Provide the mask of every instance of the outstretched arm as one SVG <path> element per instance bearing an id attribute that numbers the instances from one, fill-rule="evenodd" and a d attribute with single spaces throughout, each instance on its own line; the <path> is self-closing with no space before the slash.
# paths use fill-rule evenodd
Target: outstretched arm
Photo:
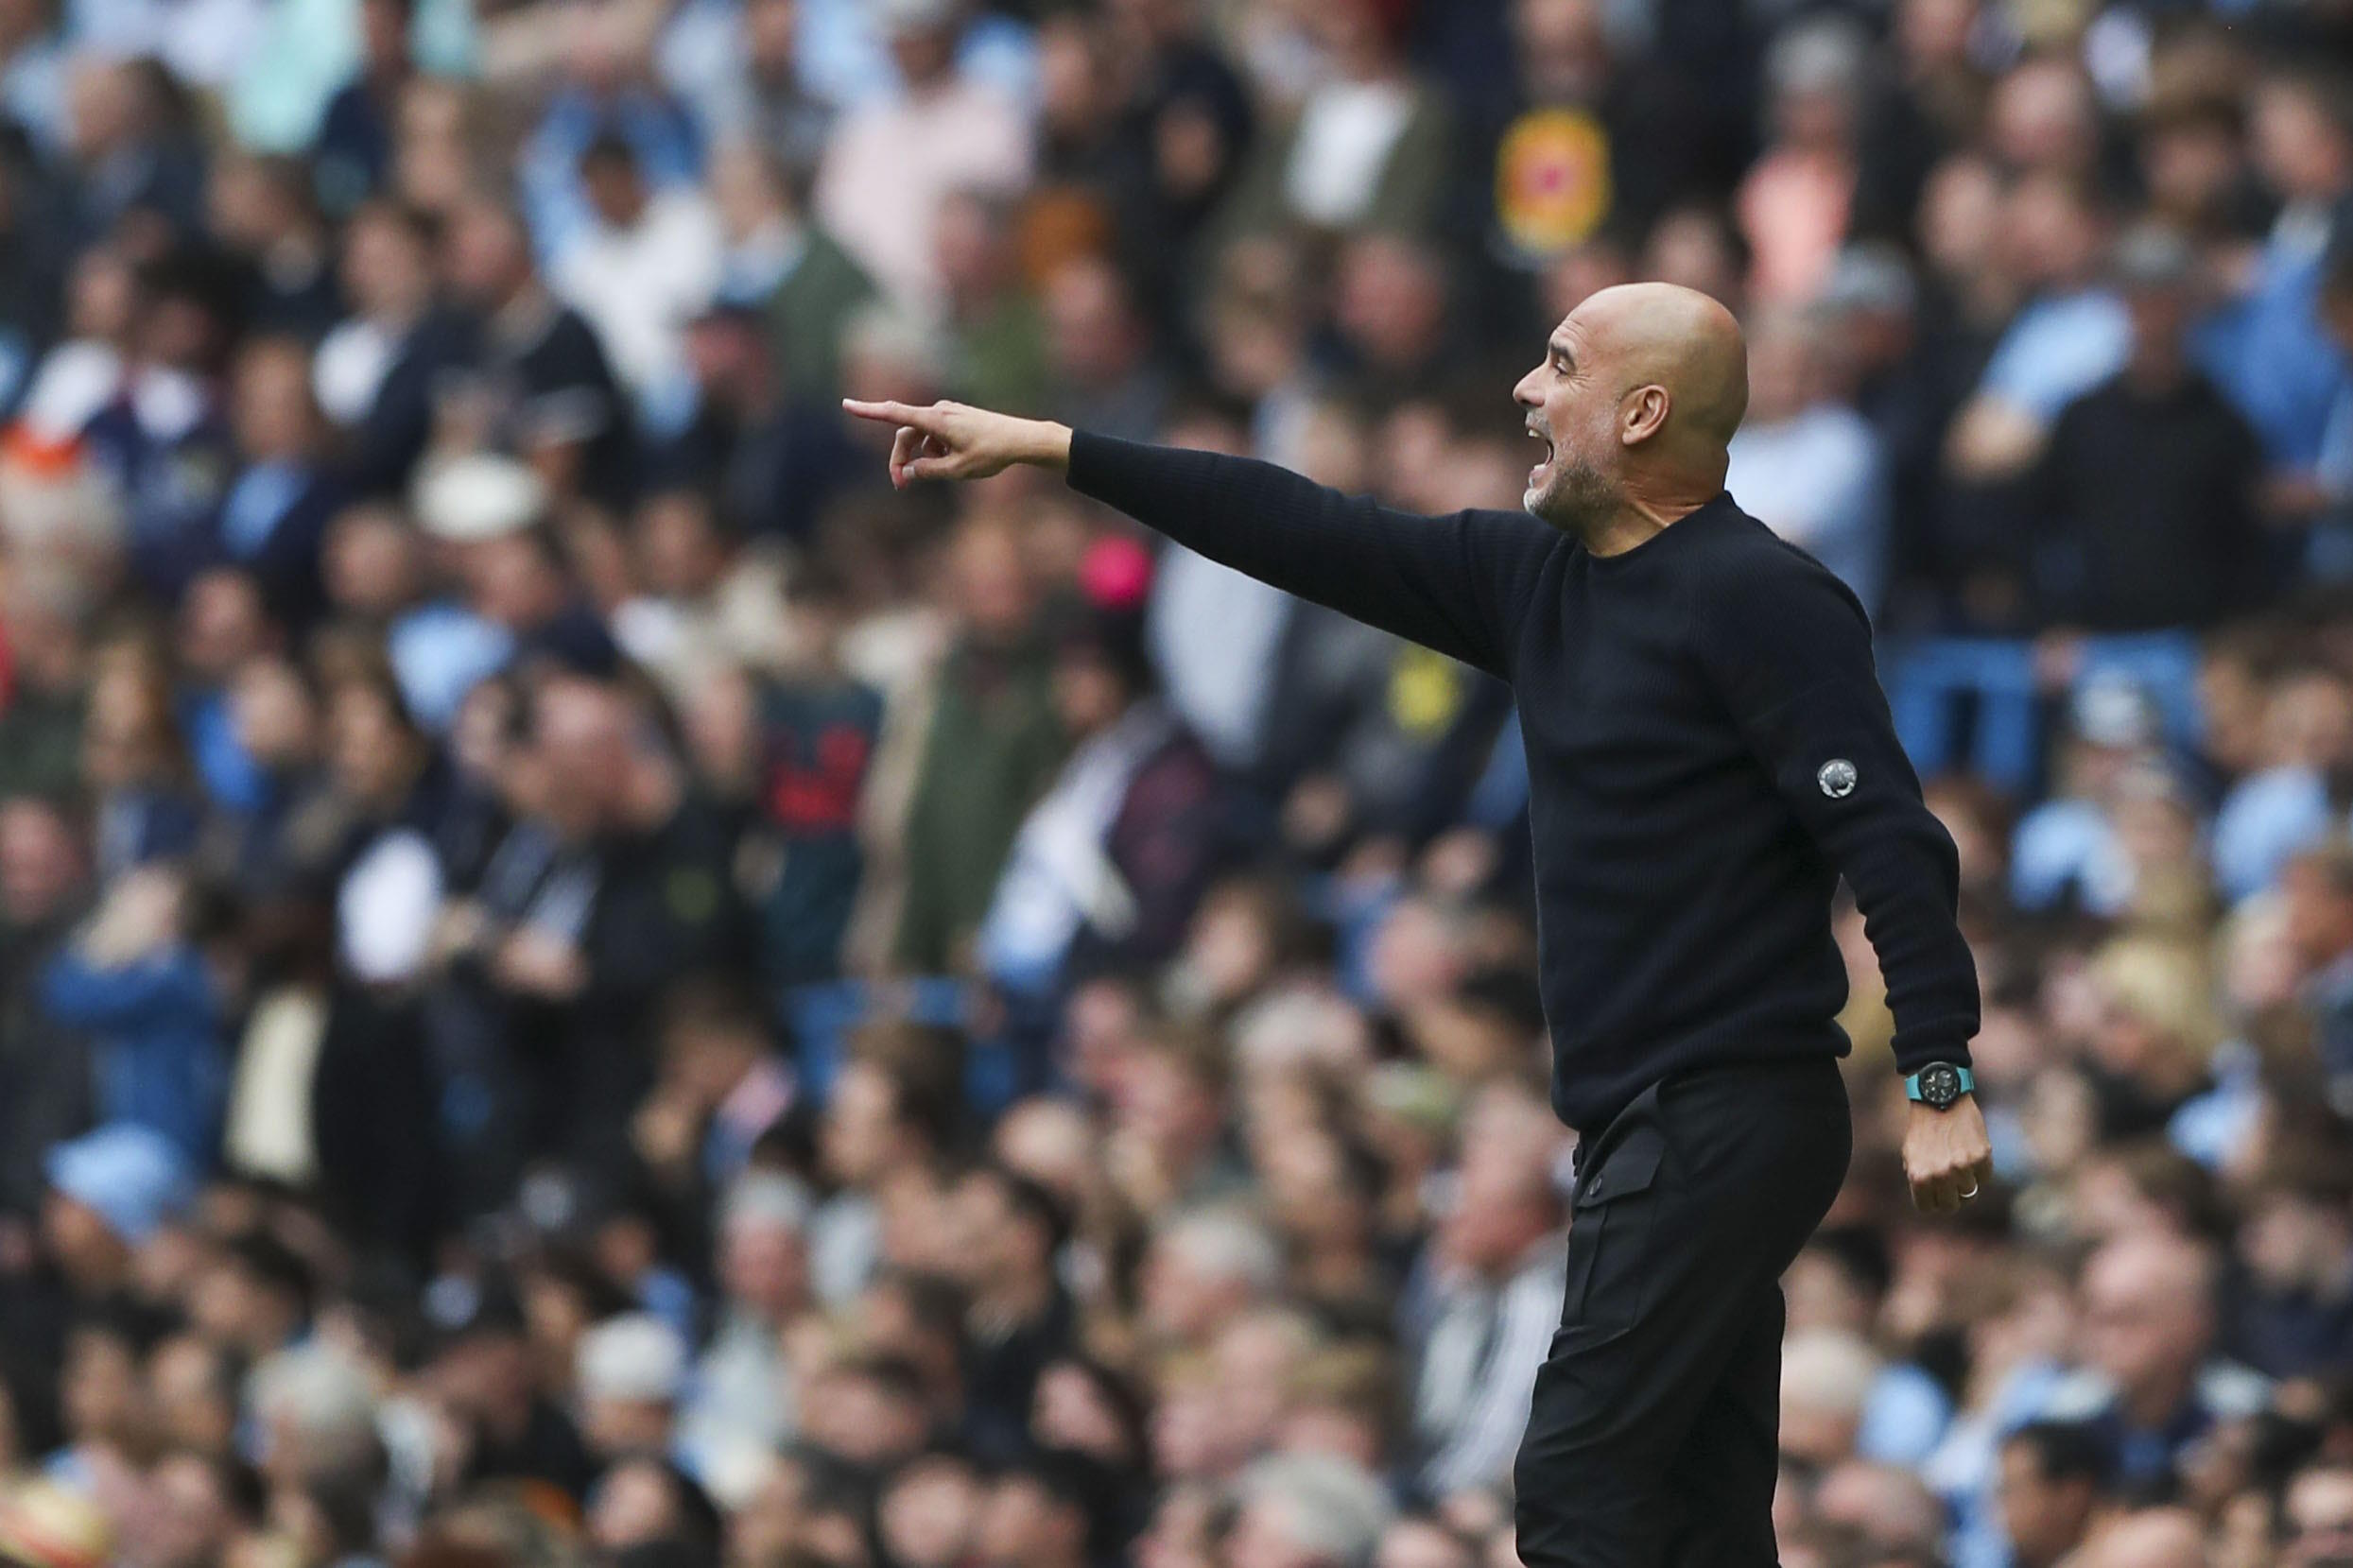
<path id="1" fill-rule="evenodd" d="M 1326 489 L 1272 464 L 1210 454 L 1140 445 L 951 404 L 916 405 L 849 402 L 843 406 L 857 417 L 899 425 L 890 460 L 892 481 L 984 478 L 1020 463 L 1064 473 L 1073 488 L 1116 508 L 1197 552 L 1273 585 L 1508 679 L 1509 632 L 1527 605 L 1542 563 L 1564 538 L 1531 518 L 1503 512 L 1465 511 L 1436 519 L 1402 512 Z"/>

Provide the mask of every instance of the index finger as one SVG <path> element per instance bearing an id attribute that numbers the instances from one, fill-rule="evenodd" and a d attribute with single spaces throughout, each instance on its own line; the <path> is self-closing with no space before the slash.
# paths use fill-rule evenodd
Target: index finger
<path id="1" fill-rule="evenodd" d="M 871 402 L 845 398 L 841 401 L 843 409 L 855 417 L 871 421 L 911 426 L 928 434 L 936 433 L 937 418 L 932 409 L 907 405 L 896 401 Z"/>

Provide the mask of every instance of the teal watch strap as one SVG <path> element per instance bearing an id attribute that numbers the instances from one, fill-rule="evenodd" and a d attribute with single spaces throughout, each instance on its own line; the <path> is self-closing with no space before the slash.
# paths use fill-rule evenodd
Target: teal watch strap
<path id="1" fill-rule="evenodd" d="M 1974 1074 L 1971 1068 L 1964 1066 L 1956 1066 L 1951 1069 L 1956 1074 L 1960 1094 L 1972 1094 L 1975 1089 Z M 1903 1079 L 1909 1100 L 1918 1102 L 1923 1100 L 1920 1084 L 1921 1073 L 1913 1073 Z"/>

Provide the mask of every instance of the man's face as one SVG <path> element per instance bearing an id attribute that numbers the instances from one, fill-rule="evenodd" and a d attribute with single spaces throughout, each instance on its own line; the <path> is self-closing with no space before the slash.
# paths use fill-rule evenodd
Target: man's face
<path id="1" fill-rule="evenodd" d="M 1544 362 L 1525 375 L 1514 392 L 1531 436 L 1545 444 L 1544 458 L 1530 470 L 1522 506 L 1532 515 L 1558 527 L 1573 527 L 1601 515 L 1617 503 L 1621 490 L 1614 474 L 1620 449 L 1615 428 L 1618 397 L 1615 378 L 1573 312 L 1549 337 Z"/>
<path id="2" fill-rule="evenodd" d="M 211 1467 L 194 1456 L 181 1455 L 164 1459 L 149 1475 L 147 1492 L 151 1505 L 149 1559 L 161 1568 L 200 1568 L 215 1561 L 234 1528 L 234 1517 Z"/>
<path id="3" fill-rule="evenodd" d="M 584 164 L 581 175 L 589 200 L 598 216 L 608 226 L 624 229 L 634 226 L 646 204 L 646 195 L 636 164 L 627 157 L 598 157 Z"/>
<path id="4" fill-rule="evenodd" d="M 830 1175 L 853 1186 L 870 1180 L 878 1173 L 888 1155 L 894 1116 L 893 1094 L 890 1080 L 881 1071 L 866 1063 L 853 1063 L 841 1073 L 821 1133 L 822 1151 Z"/>
<path id="5" fill-rule="evenodd" d="M 961 1463 L 945 1458 L 908 1466 L 883 1498 L 877 1524 L 893 1559 L 910 1568 L 942 1568 L 966 1556 L 981 1504 L 979 1490 Z"/>
<path id="6" fill-rule="evenodd" d="M 478 204 L 464 209 L 454 224 L 447 253 L 447 267 L 451 285 L 468 303 L 492 308 L 504 302 L 529 275 L 528 254 L 512 221 L 506 215 Z"/>
<path id="7" fill-rule="evenodd" d="M 720 1281 L 730 1299 L 781 1320 L 802 1297 L 806 1277 L 806 1253 L 801 1235 L 789 1226 L 744 1219 L 729 1227 L 723 1235 L 719 1264 Z"/>
<path id="8" fill-rule="evenodd" d="M 2032 1447 L 2016 1442 L 2001 1451 L 1998 1498 L 2003 1527 L 2021 1568 L 2042 1568 L 2054 1562 L 2079 1543 L 2087 1522 L 2089 1498 L 2085 1487 L 2053 1481 L 2044 1476 Z"/>
<path id="9" fill-rule="evenodd" d="M 2096 1259 L 2086 1275 L 2083 1303 L 2085 1358 L 2115 1380 L 2128 1394 L 2163 1386 L 2183 1378 L 2203 1353 L 2206 1318 L 2199 1301 L 2181 1293 L 2179 1282 L 2170 1279 L 2139 1258 L 2119 1255 Z"/>
<path id="10" fill-rule="evenodd" d="M 2284 1501 L 2289 1544 L 2281 1559 L 2283 1568 L 2353 1568 L 2353 1472 L 2336 1469 L 2311 1472 L 2294 1480 Z"/>
<path id="11" fill-rule="evenodd" d="M 16 800 L 0 806 L 0 916 L 23 925 L 47 919 L 63 905 L 78 879 L 78 858 L 69 831 L 55 808 L 35 800 Z"/>

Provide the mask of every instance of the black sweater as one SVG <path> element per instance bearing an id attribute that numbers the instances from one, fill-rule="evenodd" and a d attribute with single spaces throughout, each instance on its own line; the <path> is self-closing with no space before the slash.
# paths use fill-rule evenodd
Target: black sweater
<path id="1" fill-rule="evenodd" d="M 1553 1106 L 1569 1126 L 1594 1131 L 1651 1083 L 1682 1067 L 1845 1052 L 1836 1019 L 1849 990 L 1828 918 L 1839 875 L 1852 887 L 1887 981 L 1901 1070 L 1940 1059 L 1963 1065 L 1979 1019 L 1975 966 L 1956 923 L 1957 855 L 1897 743 L 1873 664 L 1870 627 L 1859 602 L 1828 571 L 1720 496 L 1631 551 L 1601 558 L 1525 513 L 1472 510 L 1432 520 L 1347 497 L 1262 462 L 1139 446 L 1081 432 L 1070 447 L 1069 484 L 1215 560 L 1488 671 L 1513 684 L 1528 755 L 1544 1008 L 1555 1049 Z"/>

